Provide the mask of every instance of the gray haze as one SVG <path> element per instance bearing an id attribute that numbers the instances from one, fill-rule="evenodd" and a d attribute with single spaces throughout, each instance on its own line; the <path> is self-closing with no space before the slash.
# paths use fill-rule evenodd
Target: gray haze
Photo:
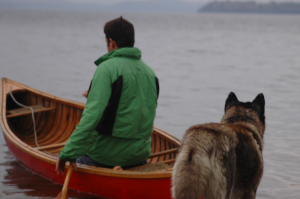
<path id="1" fill-rule="evenodd" d="M 122 1 L 117 0 L 109 1 L 95 1 L 91 0 L 87 1 L 73 0 L 66 0 L 62 1 L 56 0 L 28 0 L 24 1 L 18 0 L 2 0 L 0 3 L 0 8 L 30 9 L 68 10 L 91 10 L 114 11 L 127 11 L 150 12 L 196 12 L 203 4 L 203 2 L 192 2 L 176 0 L 168 0 L 160 1 L 162 0 L 148 1 Z"/>
<path id="2" fill-rule="evenodd" d="M 184 12 L 188 13 L 196 12 L 204 5 L 213 0 L 146 0 L 109 0 L 111 1 L 103 0 L 25 0 L 0 0 L 0 8 L 28 9 L 33 9 L 66 10 L 91 10 L 114 11 L 126 11 L 149 12 Z M 271 1 L 269 0 L 256 0 L 256 2 L 265 3 Z M 288 2 L 300 2 L 300 0 L 292 0 Z M 278 0 L 274 2 L 287 2 L 282 0 Z"/>

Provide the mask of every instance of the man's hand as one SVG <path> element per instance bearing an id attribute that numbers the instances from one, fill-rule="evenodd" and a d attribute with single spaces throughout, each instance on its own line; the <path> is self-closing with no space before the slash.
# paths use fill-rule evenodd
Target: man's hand
<path id="1" fill-rule="evenodd" d="M 57 173 L 58 176 L 61 172 L 63 176 L 64 174 L 65 176 L 65 165 L 66 161 L 62 160 L 58 158 L 57 157 L 56 165 L 56 169 L 55 170 Z"/>
<path id="2" fill-rule="evenodd" d="M 57 159 L 56 164 L 56 168 L 55 170 L 57 173 L 58 176 L 61 172 L 62 175 L 65 175 L 65 164 L 67 162 L 58 158 Z M 77 166 L 76 163 L 71 163 L 71 167 L 72 166 L 74 170 L 77 170 Z"/>
<path id="3" fill-rule="evenodd" d="M 88 95 L 88 91 L 90 90 L 86 90 L 82 95 L 86 97 L 86 99 Z"/>

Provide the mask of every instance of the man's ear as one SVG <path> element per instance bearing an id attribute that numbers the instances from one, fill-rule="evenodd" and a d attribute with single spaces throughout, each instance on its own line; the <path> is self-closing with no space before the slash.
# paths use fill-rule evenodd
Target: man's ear
<path id="1" fill-rule="evenodd" d="M 118 49 L 118 47 L 115 41 L 110 38 L 110 44 L 113 50 Z"/>

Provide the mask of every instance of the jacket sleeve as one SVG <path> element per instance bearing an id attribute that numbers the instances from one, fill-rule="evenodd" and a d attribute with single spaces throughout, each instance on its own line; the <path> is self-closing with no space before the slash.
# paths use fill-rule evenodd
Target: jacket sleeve
<path id="1" fill-rule="evenodd" d="M 66 161 L 75 162 L 76 158 L 80 157 L 86 153 L 93 145 L 99 133 L 95 129 L 102 116 L 103 113 L 108 103 L 111 93 L 111 84 L 112 82 L 110 74 L 106 67 L 100 65 L 97 69 L 94 75 L 89 93 L 87 100 L 86 106 L 82 114 L 82 118 L 76 128 L 76 129 L 70 137 L 62 151 L 60 153 L 59 158 Z"/>

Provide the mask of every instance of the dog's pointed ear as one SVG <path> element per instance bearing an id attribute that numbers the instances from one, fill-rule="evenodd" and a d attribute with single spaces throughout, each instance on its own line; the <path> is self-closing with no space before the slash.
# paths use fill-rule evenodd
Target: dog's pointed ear
<path id="1" fill-rule="evenodd" d="M 258 94 L 256 98 L 254 99 L 252 103 L 256 104 L 260 106 L 265 106 L 265 99 L 263 93 L 259 93 L 261 94 Z"/>
<path id="2" fill-rule="evenodd" d="M 255 108 L 255 106 L 258 107 L 257 111 L 261 122 L 265 125 L 265 99 L 263 94 L 261 92 L 260 95 L 259 93 L 255 99 L 254 99 L 252 103 Z"/>
<path id="3" fill-rule="evenodd" d="M 265 100 L 263 93 L 259 93 L 261 94 L 258 94 L 256 98 L 252 101 L 252 103 L 258 106 L 259 107 L 260 107 L 261 114 L 264 114 Z"/>
<path id="4" fill-rule="evenodd" d="M 239 101 L 236 96 L 235 93 L 231 92 L 230 92 L 226 101 L 225 106 L 225 113 L 226 111 L 229 107 L 229 105 L 235 102 L 239 102 Z"/>

